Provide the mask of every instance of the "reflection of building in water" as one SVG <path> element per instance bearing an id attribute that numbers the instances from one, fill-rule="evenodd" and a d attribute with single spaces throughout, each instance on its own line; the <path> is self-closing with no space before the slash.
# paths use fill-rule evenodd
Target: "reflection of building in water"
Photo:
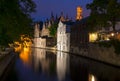
<path id="1" fill-rule="evenodd" d="M 62 52 L 59 52 L 58 50 L 57 55 L 57 65 L 56 70 L 57 68 L 57 74 L 59 81 L 63 81 L 64 80 L 69 69 L 68 66 L 69 68 L 69 59 L 68 54 L 66 54 Z"/>
<path id="2" fill-rule="evenodd" d="M 95 76 L 91 74 L 89 74 L 89 81 L 97 81 Z"/>
<path id="3" fill-rule="evenodd" d="M 49 68 L 49 60 L 46 60 L 46 51 L 43 49 L 36 49 L 35 47 L 34 54 L 35 59 L 34 57 L 35 63 L 34 61 L 35 65 L 35 70 L 38 71 L 40 67 L 40 65 L 43 72 L 44 72 L 48 70 Z"/>
<path id="4" fill-rule="evenodd" d="M 87 68 L 89 68 L 87 66 L 83 64 L 82 66 L 81 62 L 82 63 L 80 59 L 75 57 L 76 56 L 72 56 L 71 58 L 70 56 L 70 76 L 72 80 L 73 81 L 88 81 L 89 80 L 88 76 L 89 78 L 89 73 Z"/>
<path id="5" fill-rule="evenodd" d="M 101 63 L 91 60 L 83 58 L 77 56 L 71 55 L 70 58 L 70 76 L 72 80 L 73 81 L 120 81 L 120 69 L 118 68 L 114 68 L 116 67 L 111 66 Z"/>
<path id="6" fill-rule="evenodd" d="M 45 59 L 46 57 L 46 51 L 43 49 L 41 49 L 35 48 L 34 52 L 35 58 L 35 60 L 39 60 L 40 61 Z"/>

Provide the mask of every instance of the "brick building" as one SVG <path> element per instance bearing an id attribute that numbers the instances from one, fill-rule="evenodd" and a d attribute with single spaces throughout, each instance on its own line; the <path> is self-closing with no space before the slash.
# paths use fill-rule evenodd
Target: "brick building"
<path id="1" fill-rule="evenodd" d="M 80 48 L 87 48 L 88 47 L 89 39 L 89 33 L 87 27 L 87 19 L 89 18 L 85 18 L 79 21 L 76 21 L 74 24 L 73 26 L 72 24 L 71 31 L 70 35 L 71 33 L 70 38 L 70 43 L 71 49 L 75 47 Z"/>

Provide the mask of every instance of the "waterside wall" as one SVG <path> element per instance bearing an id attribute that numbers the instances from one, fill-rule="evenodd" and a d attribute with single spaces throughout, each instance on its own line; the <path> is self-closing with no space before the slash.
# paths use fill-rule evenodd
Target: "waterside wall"
<path id="1" fill-rule="evenodd" d="M 113 51 L 115 51 L 114 47 L 108 47 L 110 48 L 104 47 L 100 47 L 99 45 L 95 44 L 89 44 L 88 48 L 83 48 L 73 47 L 71 51 L 69 52 L 75 54 L 75 55 L 79 55 L 90 58 L 91 59 L 103 62 L 104 63 L 110 64 L 111 65 L 120 67 L 120 54 L 117 54 Z"/>

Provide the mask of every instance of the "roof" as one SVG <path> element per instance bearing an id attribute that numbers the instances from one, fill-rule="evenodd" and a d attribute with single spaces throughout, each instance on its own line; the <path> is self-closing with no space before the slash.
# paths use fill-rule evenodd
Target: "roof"
<path id="1" fill-rule="evenodd" d="M 87 19 L 88 21 L 89 16 L 87 17 L 86 17 L 82 19 L 75 22 L 75 24 L 82 23 L 86 23 Z"/>
<path id="2" fill-rule="evenodd" d="M 65 21 L 61 23 L 68 25 L 73 25 L 75 23 L 71 21 Z"/>

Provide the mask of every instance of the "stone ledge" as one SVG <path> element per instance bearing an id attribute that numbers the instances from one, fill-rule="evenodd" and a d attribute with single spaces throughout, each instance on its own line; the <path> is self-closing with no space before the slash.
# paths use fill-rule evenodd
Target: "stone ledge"
<path id="1" fill-rule="evenodd" d="M 0 61 L 0 81 L 1 81 L 2 77 L 4 73 L 8 67 L 8 66 L 14 57 L 16 55 L 8 54 Z"/>

